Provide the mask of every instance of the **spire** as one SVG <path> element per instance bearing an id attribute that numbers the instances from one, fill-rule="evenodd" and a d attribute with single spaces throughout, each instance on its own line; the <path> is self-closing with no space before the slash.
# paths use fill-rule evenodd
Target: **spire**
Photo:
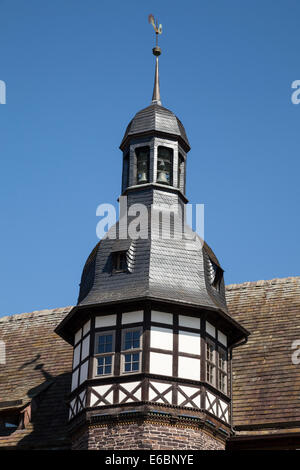
<path id="1" fill-rule="evenodd" d="M 155 19 L 154 19 L 153 15 L 149 15 L 148 19 L 149 23 L 151 23 L 155 31 L 156 35 L 156 45 L 152 50 L 153 54 L 156 58 L 155 73 L 154 85 L 152 99 L 152 104 L 156 104 L 161 105 L 160 93 L 159 78 L 159 63 L 158 58 L 160 54 L 161 56 L 161 50 L 159 46 L 158 45 L 158 37 L 162 32 L 162 26 L 160 23 L 158 27 L 158 22 L 155 23 Z"/>
<path id="2" fill-rule="evenodd" d="M 160 91 L 159 78 L 159 62 L 158 57 L 161 53 L 161 51 L 159 47 L 155 47 L 154 49 L 153 47 L 153 53 L 156 57 L 155 74 L 154 85 L 152 99 L 152 103 L 155 104 L 161 105 Z"/>

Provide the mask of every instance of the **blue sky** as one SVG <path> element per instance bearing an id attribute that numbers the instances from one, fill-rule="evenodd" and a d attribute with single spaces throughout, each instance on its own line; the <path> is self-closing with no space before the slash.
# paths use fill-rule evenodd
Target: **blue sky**
<path id="1" fill-rule="evenodd" d="M 7 105 L 0 105 L 1 140 L 0 145 L 1 165 L 0 178 L 1 242 L 0 246 L 1 280 L 0 315 L 72 305 L 76 302 L 82 267 L 89 253 L 96 243 L 96 205 L 105 202 L 115 203 L 120 192 L 121 176 L 121 153 L 118 148 L 128 122 L 137 111 L 149 104 L 153 88 L 154 60 L 151 53 L 154 33 L 146 18 L 150 12 L 159 17 L 164 29 L 161 39 L 160 81 L 163 105 L 171 109 L 184 123 L 192 148 L 188 158 L 187 193 L 190 202 L 205 204 L 205 236 L 224 266 L 226 284 L 299 275 L 299 137 L 300 107 L 291 103 L 291 82 L 300 78 L 299 39 L 300 4 L 296 1 L 263 0 L 155 1 L 101 2 L 97 0 L 0 0 L 0 77 L 7 85 Z"/>

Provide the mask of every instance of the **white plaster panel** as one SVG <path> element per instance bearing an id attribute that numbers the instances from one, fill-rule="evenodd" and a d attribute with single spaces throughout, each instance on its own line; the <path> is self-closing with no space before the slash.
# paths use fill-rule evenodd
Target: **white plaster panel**
<path id="1" fill-rule="evenodd" d="M 108 393 L 105 397 L 106 400 L 111 404 L 113 404 L 113 389 L 112 391 Z"/>
<path id="2" fill-rule="evenodd" d="M 106 385 L 105 385 L 93 387 L 92 391 L 95 390 L 99 395 L 103 395 L 113 386 L 110 384 Z M 111 390 L 106 396 L 105 398 L 109 403 L 113 403 L 113 390 Z M 91 405 L 89 406 L 92 406 L 97 402 L 99 398 L 95 395 L 92 392 L 91 394 Z"/>
<path id="3" fill-rule="evenodd" d="M 134 394 L 135 398 L 139 400 L 141 400 L 141 388 L 137 390 Z"/>
<path id="4" fill-rule="evenodd" d="M 219 400 L 218 415 L 224 422 L 224 417 L 221 418 L 222 414 L 226 409 L 228 405 L 227 403 L 220 399 Z M 229 415 L 228 411 L 229 407 L 225 413 L 224 412 L 225 418 L 225 422 L 228 422 Z"/>
<path id="5" fill-rule="evenodd" d="M 172 404 L 172 393 L 171 391 L 169 392 L 168 393 L 164 395 L 164 399 L 170 404 Z M 161 403 L 165 404 L 165 401 L 162 399 L 160 398 L 154 401 L 157 403 Z M 158 394 L 154 395 L 157 396 L 157 395 Z M 154 396 L 153 398 L 155 398 Z"/>
<path id="6" fill-rule="evenodd" d="M 200 388 L 195 387 L 183 386 L 181 385 L 179 386 L 182 391 L 188 396 L 190 397 L 191 396 L 195 394 L 195 393 L 200 391 Z"/>
<path id="7" fill-rule="evenodd" d="M 178 377 L 183 378 L 185 378 L 193 380 L 200 380 L 200 359 L 191 358 L 187 357 L 179 356 L 178 359 Z"/>
<path id="8" fill-rule="evenodd" d="M 220 399 L 219 400 L 219 404 L 222 411 L 226 411 L 225 410 L 227 407 L 228 406 L 227 403 Z"/>
<path id="9" fill-rule="evenodd" d="M 209 411 L 216 415 L 217 415 L 217 403 L 216 401 L 210 410 L 210 406 L 211 407 L 210 403 L 213 403 L 214 399 L 215 401 L 216 396 L 207 391 L 206 393 L 205 404 L 206 409 L 209 409 Z"/>
<path id="10" fill-rule="evenodd" d="M 92 393 L 91 392 L 90 402 L 90 406 L 92 406 L 98 401 L 98 397 Z"/>
<path id="11" fill-rule="evenodd" d="M 85 397 L 85 390 L 79 394 L 79 398 L 80 397 L 82 404 L 83 402 L 83 407 L 85 407 L 86 400 Z"/>
<path id="12" fill-rule="evenodd" d="M 172 376 L 172 367 L 173 359 L 172 355 L 152 352 L 150 352 L 150 373 L 164 375 L 168 376 Z"/>
<path id="13" fill-rule="evenodd" d="M 172 391 L 170 391 L 164 395 L 164 398 L 170 403 L 168 404 L 172 404 Z"/>
<path id="14" fill-rule="evenodd" d="M 151 326 L 150 339 L 150 347 L 152 348 L 156 348 L 169 350 L 173 350 L 173 332 L 172 330 L 167 328 Z"/>
<path id="15" fill-rule="evenodd" d="M 135 401 L 130 397 L 128 397 L 125 393 L 120 390 L 119 393 L 119 400 L 120 404 L 126 397 L 126 402 L 130 402 Z"/>
<path id="16" fill-rule="evenodd" d="M 109 315 L 98 317 L 96 317 L 96 319 L 95 324 L 96 328 L 112 326 L 115 326 L 116 324 L 116 314 L 111 314 L 113 315 Z"/>
<path id="17" fill-rule="evenodd" d="M 74 340 L 74 344 L 77 344 L 80 339 L 81 339 L 82 335 L 82 329 L 80 328 L 75 335 Z"/>
<path id="18" fill-rule="evenodd" d="M 98 394 L 103 395 L 108 391 L 111 386 L 111 384 L 106 384 L 108 385 L 102 385 L 94 387 L 94 389 Z"/>
<path id="19" fill-rule="evenodd" d="M 88 360 L 87 360 L 81 365 L 80 370 L 80 384 L 84 382 L 87 378 L 88 374 Z"/>
<path id="20" fill-rule="evenodd" d="M 211 335 L 211 336 L 215 338 L 216 336 L 216 329 L 212 324 L 207 321 L 206 322 L 206 332 Z"/>
<path id="21" fill-rule="evenodd" d="M 151 321 L 154 322 L 163 323 L 172 325 L 173 323 L 173 314 L 164 312 L 161 312 L 153 310 L 152 312 L 151 310 Z"/>
<path id="22" fill-rule="evenodd" d="M 179 351 L 179 352 L 183 352 L 187 353 L 200 355 L 201 348 L 200 333 L 189 332 L 185 331 L 179 331 L 178 343 Z"/>
<path id="23" fill-rule="evenodd" d="M 198 408 L 201 408 L 201 402 L 200 398 L 201 398 L 199 394 L 198 396 L 197 396 L 192 400 Z"/>
<path id="24" fill-rule="evenodd" d="M 157 389 L 159 393 L 162 393 L 170 387 L 170 384 L 168 384 L 157 382 L 151 382 L 152 385 Z M 156 393 L 155 391 L 154 393 Z"/>
<path id="25" fill-rule="evenodd" d="M 218 341 L 226 347 L 227 347 L 227 336 L 220 331 L 218 329 Z"/>
<path id="26" fill-rule="evenodd" d="M 71 419 L 73 417 L 73 413 L 76 414 L 76 410 L 75 409 L 73 410 L 76 398 L 74 398 L 70 403 L 69 415 L 69 419 Z"/>
<path id="27" fill-rule="evenodd" d="M 73 368 L 75 368 L 79 363 L 80 358 L 80 354 L 81 344 L 79 344 L 74 348 L 73 363 Z"/>
<path id="28" fill-rule="evenodd" d="M 89 354 L 90 334 L 82 341 L 82 349 L 81 360 L 84 360 Z"/>
<path id="29" fill-rule="evenodd" d="M 178 406 L 181 406 L 186 400 L 186 398 L 179 390 L 178 393 Z M 200 394 L 193 399 L 192 400 L 196 407 L 201 408 L 200 398 Z M 191 403 L 187 403 L 184 405 L 183 406 L 191 408 L 195 408 L 194 407 Z M 193 393 L 195 393 L 196 389 L 193 390 L 195 391 L 189 395 L 184 389 L 184 387 L 181 387 L 182 390 L 189 396 L 193 395 Z"/>
<path id="30" fill-rule="evenodd" d="M 191 328 L 200 329 L 200 318 L 193 317 L 184 315 L 179 315 L 179 326 L 182 326 Z"/>
<path id="31" fill-rule="evenodd" d="M 84 324 L 83 329 L 83 336 L 89 332 L 90 331 L 90 327 L 91 321 L 89 320 Z"/>
<path id="32" fill-rule="evenodd" d="M 133 323 L 142 322 L 143 320 L 143 313 L 145 313 L 141 310 L 142 311 L 136 311 L 123 313 L 122 316 L 122 324 L 126 324 Z"/>
<path id="33" fill-rule="evenodd" d="M 73 391 L 78 385 L 78 368 L 74 373 L 73 371 L 72 377 L 72 381 L 71 390 Z"/>
<path id="34" fill-rule="evenodd" d="M 109 389 L 113 385 L 109 384 L 106 384 L 108 385 L 102 385 L 93 387 L 92 391 L 93 390 L 95 390 L 95 392 L 96 392 L 100 395 L 104 395 Z"/>
<path id="35" fill-rule="evenodd" d="M 128 391 L 130 392 L 140 384 L 142 383 L 140 382 L 130 382 L 128 383 L 122 383 L 122 388 L 123 388 Z"/>

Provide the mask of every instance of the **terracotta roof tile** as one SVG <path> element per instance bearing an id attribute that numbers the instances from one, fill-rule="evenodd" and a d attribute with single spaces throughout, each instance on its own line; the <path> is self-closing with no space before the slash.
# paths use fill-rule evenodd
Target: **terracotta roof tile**
<path id="1" fill-rule="evenodd" d="M 54 333 L 54 329 L 66 315 L 70 311 L 70 307 L 7 316 L 0 318 L 0 339 L 4 341 L 6 346 L 6 365 L 0 365 L 0 417 L 1 415 L 1 402 L 21 400 L 24 406 L 36 396 L 37 409 L 32 416 L 33 431 L 31 428 L 14 432 L 10 437 L 0 437 L 0 446 L 11 445 L 35 446 L 39 444 L 55 447 L 66 444 L 65 425 L 67 417 L 67 408 L 64 400 L 70 390 L 70 374 L 72 358 L 72 348 Z"/>
<path id="2" fill-rule="evenodd" d="M 300 277 L 289 277 L 280 279 L 265 280 L 229 285 L 226 289 L 226 294 L 229 311 L 238 322 L 249 330 L 251 334 L 246 345 L 240 347 L 234 350 L 233 359 L 233 409 L 234 425 L 253 428 L 278 423 L 300 421 L 300 365 L 292 364 L 292 342 L 300 339 Z"/>
<path id="3" fill-rule="evenodd" d="M 233 384 L 234 425 L 258 427 L 262 424 L 281 423 L 300 421 L 300 365 L 293 365 L 291 359 L 291 345 L 293 341 L 300 338 L 300 277 L 288 278 L 229 285 L 226 289 L 228 306 L 232 316 L 251 332 L 248 343 L 234 351 Z M 25 406 L 34 396 L 38 405 L 30 426 L 24 430 L 16 431 L 9 436 L 0 437 L 0 447 L 16 446 L 61 448 L 69 445 L 66 435 L 67 410 L 65 399 L 70 389 L 70 375 L 72 359 L 72 348 L 54 333 L 54 329 L 69 312 L 72 307 L 67 307 L 8 316 L 0 318 L 0 339 L 5 340 L 7 351 L 7 365 L 0 365 L 0 417 L 1 415 L 1 402 L 21 400 Z"/>

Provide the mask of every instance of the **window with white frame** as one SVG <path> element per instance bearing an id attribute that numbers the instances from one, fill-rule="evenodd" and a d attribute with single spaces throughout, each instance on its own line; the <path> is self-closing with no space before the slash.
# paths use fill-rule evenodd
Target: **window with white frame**
<path id="1" fill-rule="evenodd" d="M 115 333 L 110 331 L 105 331 L 107 332 L 96 333 L 95 350 L 95 361 L 96 359 L 95 374 L 97 376 L 104 376 L 113 374 L 114 357 L 115 343 Z"/>
<path id="2" fill-rule="evenodd" d="M 227 394 L 228 390 L 227 384 L 228 384 L 227 354 L 227 350 L 225 347 L 221 347 L 216 340 L 217 339 L 206 338 L 206 381 L 210 384 L 219 389 L 222 393 Z"/>
<path id="3" fill-rule="evenodd" d="M 218 387 L 221 392 L 227 394 L 227 352 L 224 348 L 218 347 Z"/>
<path id="4" fill-rule="evenodd" d="M 213 342 L 209 340 L 207 340 L 206 345 L 206 381 L 212 385 L 215 386 L 216 378 L 216 351 L 215 346 Z"/>
<path id="5" fill-rule="evenodd" d="M 122 372 L 123 374 L 140 372 L 141 368 L 141 358 L 142 354 L 141 350 L 142 346 L 142 328 L 123 329 L 122 336 Z"/>

